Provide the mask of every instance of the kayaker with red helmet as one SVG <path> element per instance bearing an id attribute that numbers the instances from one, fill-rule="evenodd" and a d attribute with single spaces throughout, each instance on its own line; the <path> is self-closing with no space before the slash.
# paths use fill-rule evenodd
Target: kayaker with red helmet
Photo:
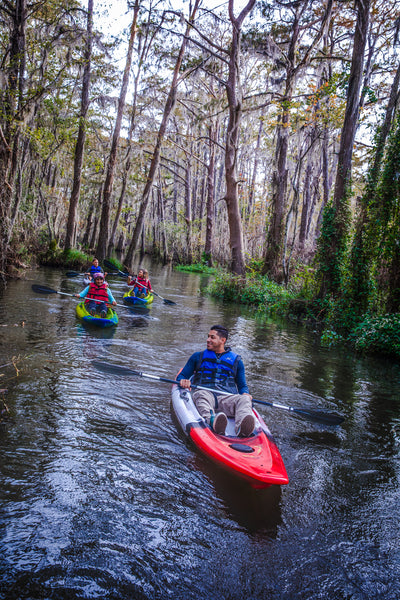
<path id="1" fill-rule="evenodd" d="M 107 302 L 113 305 L 117 304 L 107 284 L 104 280 L 104 275 L 100 271 L 93 274 L 94 281 L 90 282 L 88 286 L 78 294 L 74 294 L 75 297 L 86 298 L 85 304 L 90 314 L 94 316 L 97 311 L 103 319 L 105 318 L 107 313 Z"/>
<path id="2" fill-rule="evenodd" d="M 247 437 L 251 435 L 255 427 L 255 419 L 252 408 L 252 399 L 246 382 L 244 365 L 240 356 L 225 346 L 228 336 L 228 330 L 219 324 L 210 328 L 207 340 L 207 349 L 202 352 L 195 352 L 189 359 L 177 378 L 181 387 L 190 389 L 192 384 L 211 388 L 215 391 L 219 389 L 231 393 L 227 395 L 221 395 L 217 393 L 205 390 L 197 390 L 191 395 L 199 413 L 218 434 L 224 435 L 227 424 L 227 416 L 235 418 L 235 432 L 238 437 Z"/>

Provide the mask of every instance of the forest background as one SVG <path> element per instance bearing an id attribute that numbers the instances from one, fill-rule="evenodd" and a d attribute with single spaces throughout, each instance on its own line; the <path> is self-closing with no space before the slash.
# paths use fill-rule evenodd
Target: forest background
<path id="1" fill-rule="evenodd" d="M 118 252 L 125 267 L 132 270 L 137 251 L 149 253 L 159 261 L 218 268 L 211 292 L 224 298 L 238 300 L 322 324 L 325 341 L 350 340 L 358 350 L 370 350 L 400 356 L 400 123 L 398 111 L 400 76 L 400 6 L 391 0 L 246 0 L 173 2 L 152 0 L 128 0 L 118 35 L 111 22 L 112 1 L 44 0 L 4 0 L 0 6 L 0 271 L 3 279 L 15 275 L 34 258 L 45 264 L 79 265 L 91 252 L 101 260 Z"/>

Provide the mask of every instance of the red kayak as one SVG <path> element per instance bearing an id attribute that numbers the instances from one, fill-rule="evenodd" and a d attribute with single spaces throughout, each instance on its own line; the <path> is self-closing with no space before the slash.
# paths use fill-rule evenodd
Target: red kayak
<path id="1" fill-rule="evenodd" d="M 201 452 L 216 464 L 247 482 L 254 488 L 259 489 L 268 487 L 272 485 L 283 485 L 288 484 L 288 476 L 282 458 L 269 430 L 262 418 L 253 407 L 253 411 L 256 418 L 256 428 L 250 437 L 240 438 L 235 435 L 234 428 L 234 419 L 228 418 L 228 424 L 224 435 L 218 435 L 204 420 L 197 411 L 189 391 L 174 384 L 172 391 L 172 402 L 175 414 L 184 432 Z"/>

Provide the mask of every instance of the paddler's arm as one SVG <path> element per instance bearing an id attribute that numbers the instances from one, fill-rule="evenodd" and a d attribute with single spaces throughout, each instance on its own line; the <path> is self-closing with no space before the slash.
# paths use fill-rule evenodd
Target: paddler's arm
<path id="1" fill-rule="evenodd" d="M 107 293 L 110 304 L 115 305 L 117 304 L 109 288 L 107 288 Z"/>
<path id="2" fill-rule="evenodd" d="M 244 365 L 242 360 L 239 360 L 237 367 L 236 377 L 235 381 L 238 388 L 239 394 L 245 394 L 249 395 L 252 400 L 252 397 L 249 391 L 246 380 L 245 371 Z"/>
<path id="3" fill-rule="evenodd" d="M 179 383 L 180 387 L 191 389 L 191 384 L 190 377 L 194 374 L 196 365 L 202 352 L 196 352 L 191 356 L 182 370 L 179 374 L 176 379 Z"/>
<path id="4" fill-rule="evenodd" d="M 75 297 L 83 298 L 86 297 L 87 294 L 89 290 L 89 286 L 88 286 L 78 294 L 74 294 Z"/>

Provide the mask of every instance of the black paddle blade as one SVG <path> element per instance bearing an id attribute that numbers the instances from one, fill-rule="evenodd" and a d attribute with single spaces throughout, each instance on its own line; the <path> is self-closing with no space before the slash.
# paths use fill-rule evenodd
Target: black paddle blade
<path id="1" fill-rule="evenodd" d="M 103 263 L 104 267 L 110 271 L 111 272 L 109 274 L 122 276 L 123 277 L 127 277 L 129 276 L 129 272 L 124 267 L 124 272 L 118 269 L 119 268 L 110 261 L 104 258 Z"/>
<path id="2" fill-rule="evenodd" d="M 140 376 L 141 374 L 140 372 L 133 370 L 129 368 L 118 365 L 113 364 L 94 360 L 92 363 L 94 367 L 101 371 L 113 374 L 129 376 L 130 375 Z"/>
<path id="3" fill-rule="evenodd" d="M 293 412 L 306 419 L 317 422 L 329 425 L 339 425 L 345 420 L 344 417 L 335 413 L 330 413 L 322 411 L 310 410 L 303 408 L 290 408 L 291 412 Z"/>
<path id="4" fill-rule="evenodd" d="M 176 302 L 172 301 L 168 299 L 163 298 L 163 302 L 166 304 L 172 305 L 176 305 Z"/>
<path id="5" fill-rule="evenodd" d="M 72 271 L 67 271 L 66 273 L 66 277 L 71 278 L 78 277 L 84 274 L 78 272 Z"/>
<path id="6" fill-rule="evenodd" d="M 47 294 L 58 293 L 57 290 L 55 290 L 46 286 L 35 284 L 31 285 L 33 292 Z"/>
<path id="7" fill-rule="evenodd" d="M 116 270 L 117 268 L 118 267 L 109 261 L 110 260 L 105 259 L 103 260 L 103 264 L 107 269 L 111 269 Z"/>

